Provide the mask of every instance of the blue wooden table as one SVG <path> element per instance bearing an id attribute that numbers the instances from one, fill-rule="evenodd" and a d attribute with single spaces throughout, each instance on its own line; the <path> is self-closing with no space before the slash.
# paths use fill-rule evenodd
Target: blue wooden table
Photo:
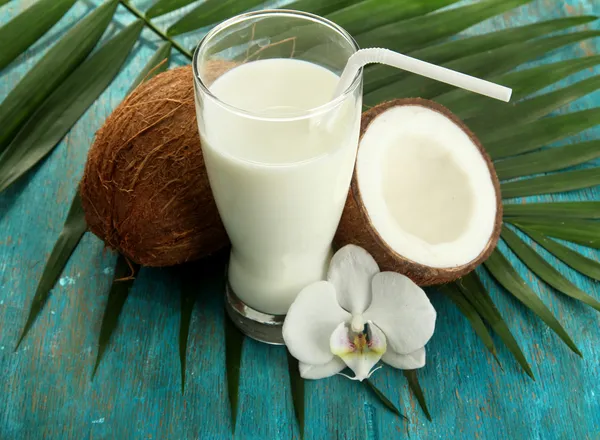
<path id="1" fill-rule="evenodd" d="M 149 30 L 143 30 L 144 41 L 132 53 L 123 71 L 76 125 L 49 158 L 0 197 L 0 439 L 230 439 L 231 423 L 224 371 L 223 330 L 223 304 L 218 275 L 198 278 L 201 294 L 193 314 L 188 351 L 187 386 L 182 396 L 178 348 L 180 280 L 173 269 L 142 269 L 125 307 L 116 333 L 93 382 L 91 378 L 101 321 L 116 255 L 103 249 L 103 243 L 91 234 L 86 235 L 70 261 L 39 320 L 18 351 L 13 352 L 46 258 L 60 232 L 95 132 L 123 98 L 139 68 L 151 57 L 157 40 Z M 600 439 L 600 317 L 594 310 L 553 294 L 517 264 L 530 283 L 574 337 L 585 357 L 578 358 L 547 328 L 497 286 L 488 281 L 492 295 L 531 363 L 537 382 L 527 378 L 498 339 L 500 368 L 453 305 L 440 295 L 431 298 L 438 311 L 437 331 L 428 347 L 428 363 L 420 374 L 434 422 L 428 422 L 411 394 L 401 372 L 385 368 L 375 374 L 372 381 L 407 415 L 408 421 L 394 417 L 359 384 L 339 376 L 306 383 L 306 439 L 543 439 Z M 285 349 L 245 340 L 236 438 L 259 439 L 287 439 L 299 436 L 294 420 Z M 487 21 L 465 32 L 472 34 L 564 16 L 600 13 L 599 0 L 537 0 L 529 5 Z M 0 74 L 0 99 L 4 98 L 14 85 L 66 28 L 100 2 L 95 0 L 79 1 L 61 23 Z M 535 63 L 600 53 L 600 38 L 564 48 Z M 33 1 L 16 0 L 0 8 L 0 23 L 5 23 Z M 553 200 L 600 200 L 600 188 L 553 196 Z M 569 271 L 568 277 L 586 292 L 600 299 L 600 286 Z M 600 106 L 599 91 L 558 112 Z M 111 32 L 133 20 L 121 7 L 111 26 Z M 573 76 L 559 86 L 600 73 L 598 67 Z M 189 48 L 199 41 L 200 32 L 181 39 Z M 600 127 L 571 140 L 599 138 Z M 598 252 L 583 250 L 586 255 L 598 259 Z M 182 64 L 185 60 L 175 57 L 173 64 Z M 600 29 L 598 22 L 587 27 Z"/>

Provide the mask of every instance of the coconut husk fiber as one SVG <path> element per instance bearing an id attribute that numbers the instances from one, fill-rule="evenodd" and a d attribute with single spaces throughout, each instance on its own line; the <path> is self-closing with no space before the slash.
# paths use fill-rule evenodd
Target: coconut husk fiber
<path id="1" fill-rule="evenodd" d="M 211 192 L 206 172 L 196 123 L 192 67 L 186 66 L 164 72 L 136 88 L 115 110 L 97 133 L 95 141 L 89 152 L 80 191 L 88 228 L 110 247 L 120 252 L 132 261 L 145 266 L 169 266 L 204 257 L 226 246 L 228 239 L 218 214 Z"/>
<path id="2" fill-rule="evenodd" d="M 457 279 L 471 272 L 488 258 L 496 247 L 501 232 L 503 211 L 499 181 L 491 160 L 478 138 L 461 120 L 446 108 L 435 102 L 419 98 L 407 98 L 394 100 L 380 104 L 363 113 L 361 121 L 361 139 L 371 123 L 381 114 L 392 107 L 406 105 L 414 105 L 426 107 L 440 113 L 455 123 L 467 134 L 486 162 L 495 191 L 496 199 L 496 213 L 493 231 L 486 245 L 475 259 L 469 263 L 454 267 L 442 268 L 437 268 L 418 263 L 403 256 L 391 249 L 384 239 L 373 225 L 363 202 L 355 168 L 351 185 L 342 216 L 335 238 L 336 245 L 340 247 L 350 243 L 363 247 L 374 257 L 382 271 L 392 271 L 401 273 L 412 279 L 417 285 L 426 286 L 447 283 Z"/>

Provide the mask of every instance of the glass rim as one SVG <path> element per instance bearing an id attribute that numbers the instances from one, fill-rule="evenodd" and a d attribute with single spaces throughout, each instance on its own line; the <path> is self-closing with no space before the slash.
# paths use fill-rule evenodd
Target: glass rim
<path id="1" fill-rule="evenodd" d="M 344 28 L 325 18 L 308 12 L 285 9 L 265 9 L 241 14 L 231 18 L 217 25 L 204 36 L 194 51 L 192 63 L 194 82 L 210 99 L 227 110 L 245 117 L 258 120 L 275 122 L 279 121 L 286 122 L 310 118 L 330 111 L 345 101 L 358 87 L 362 78 L 363 68 L 360 68 L 350 84 L 339 96 L 317 107 L 305 110 L 292 115 L 278 117 L 259 115 L 258 113 L 234 106 L 225 102 L 211 92 L 200 76 L 198 70 L 198 58 L 203 46 L 220 32 L 235 24 L 255 17 L 266 16 L 290 16 L 313 21 L 329 28 L 341 35 L 349 44 L 355 52 L 359 50 L 359 46 L 354 39 Z"/>

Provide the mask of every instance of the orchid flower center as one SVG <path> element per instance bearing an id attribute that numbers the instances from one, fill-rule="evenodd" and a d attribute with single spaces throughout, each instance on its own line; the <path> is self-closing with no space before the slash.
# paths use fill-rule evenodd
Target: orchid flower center
<path id="1" fill-rule="evenodd" d="M 351 325 L 351 330 L 356 333 L 362 333 L 364 330 L 365 325 L 365 321 L 362 315 L 361 314 L 357 314 L 352 316 Z"/>

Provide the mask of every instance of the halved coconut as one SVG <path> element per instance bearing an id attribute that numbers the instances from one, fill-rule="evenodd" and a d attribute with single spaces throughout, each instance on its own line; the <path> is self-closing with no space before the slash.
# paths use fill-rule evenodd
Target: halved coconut
<path id="1" fill-rule="evenodd" d="M 349 195 L 336 236 L 336 244 L 341 246 L 350 243 L 360 245 L 372 254 L 382 269 L 404 273 L 420 286 L 445 283 L 465 275 L 487 259 L 497 244 L 502 222 L 502 207 L 498 180 L 491 161 L 476 137 L 459 119 L 443 106 L 428 100 L 414 98 L 386 102 L 363 113 L 358 155 Z"/>

